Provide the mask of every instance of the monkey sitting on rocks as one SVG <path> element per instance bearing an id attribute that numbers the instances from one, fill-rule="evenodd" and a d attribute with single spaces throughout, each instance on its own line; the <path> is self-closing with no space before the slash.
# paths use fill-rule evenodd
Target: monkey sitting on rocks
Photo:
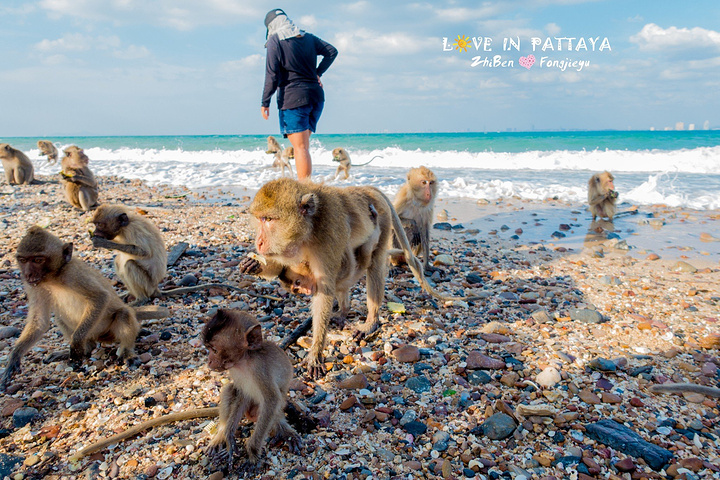
<path id="1" fill-rule="evenodd" d="M 32 163 L 26 155 L 21 151 L 12 147 L 6 143 L 0 143 L 0 157 L 4 170 L 6 180 L 8 184 L 31 184 L 34 180 L 34 168 Z"/>

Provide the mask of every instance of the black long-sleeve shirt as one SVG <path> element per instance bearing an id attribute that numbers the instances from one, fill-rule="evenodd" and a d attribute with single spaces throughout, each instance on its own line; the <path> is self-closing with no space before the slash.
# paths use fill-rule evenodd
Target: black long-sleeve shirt
<path id="1" fill-rule="evenodd" d="M 277 91 L 278 108 L 282 110 L 292 109 L 319 102 L 324 101 L 324 93 L 318 79 L 330 66 L 336 57 L 338 52 L 332 45 L 309 33 L 305 33 L 302 37 L 295 37 L 280 41 L 277 35 L 272 35 L 267 41 L 266 71 L 262 103 L 262 107 L 269 107 L 272 95 Z M 317 65 L 317 56 L 323 56 L 322 61 Z"/>

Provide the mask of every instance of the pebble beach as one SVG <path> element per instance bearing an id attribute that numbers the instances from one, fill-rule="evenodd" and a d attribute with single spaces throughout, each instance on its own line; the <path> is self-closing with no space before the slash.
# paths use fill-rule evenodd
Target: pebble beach
<path id="1" fill-rule="evenodd" d="M 289 398 L 317 422 L 317 429 L 304 435 L 301 456 L 280 445 L 268 446 L 260 475 L 247 478 L 378 479 L 442 478 L 447 479 L 702 479 L 720 476 L 719 399 L 696 394 L 653 394 L 649 387 L 662 382 L 685 382 L 718 387 L 720 359 L 720 229 L 720 211 L 648 205 L 595 230 L 585 205 L 560 200 L 474 199 L 440 198 L 436 204 L 437 228 L 433 229 L 431 259 L 439 269 L 431 278 L 440 292 L 475 298 L 444 305 L 420 290 L 409 271 L 396 271 L 387 281 L 381 329 L 358 344 L 352 338 L 352 326 L 366 315 L 364 280 L 352 290 L 351 313 L 346 329 L 331 328 L 325 355 L 329 374 L 317 382 L 305 378 L 303 362 L 311 338 L 305 336 L 287 350 L 296 371 Z M 111 346 L 99 346 L 78 372 L 63 362 L 44 362 L 47 355 L 68 345 L 54 326 L 22 360 L 22 370 L 0 400 L 0 478 L 94 479 L 243 478 L 243 472 L 222 472 L 203 453 L 217 424 L 211 419 L 190 420 L 158 427 L 76 462 L 69 457 L 85 446 L 153 417 L 194 408 L 216 406 L 225 376 L 205 367 L 207 355 L 199 336 L 204 322 L 218 307 L 246 310 L 259 318 L 266 338 L 279 342 L 310 314 L 308 297 L 290 295 L 276 283 L 237 273 L 237 264 L 254 246 L 246 210 L 254 191 L 219 187 L 196 190 L 100 175 L 100 202 L 131 205 L 159 225 L 168 248 L 185 241 L 190 246 L 169 270 L 162 288 L 199 283 L 228 283 L 246 290 L 248 294 L 219 288 L 154 302 L 171 310 L 168 318 L 145 321 L 135 348 L 142 363 L 134 370 L 116 363 Z M 75 246 L 75 255 L 99 269 L 124 293 L 112 270 L 112 252 L 93 249 L 88 234 L 90 215 L 75 211 L 65 202 L 56 176 L 40 175 L 41 185 L 0 187 L 0 366 L 4 367 L 27 316 L 26 300 L 14 257 L 15 247 L 28 227 L 39 224 Z M 246 424 L 238 432 L 238 439 L 247 437 L 253 426 Z"/>

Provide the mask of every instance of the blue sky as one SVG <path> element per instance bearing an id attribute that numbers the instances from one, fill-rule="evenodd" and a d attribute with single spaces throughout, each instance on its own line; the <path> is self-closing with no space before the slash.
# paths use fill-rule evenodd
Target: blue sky
<path id="1" fill-rule="evenodd" d="M 281 7 L 295 23 L 338 47 L 339 57 L 323 78 L 327 100 L 318 133 L 344 133 L 590 129 L 660 129 L 680 123 L 720 127 L 720 6 L 717 0 L 677 1 L 578 0 L 401 2 L 376 1 L 254 2 L 242 0 L 4 0 L 0 6 L 0 84 L 3 100 L 0 136 L 240 134 L 278 134 L 277 113 L 273 103 L 270 121 L 262 120 L 259 109 L 264 72 L 264 15 L 270 8 Z M 451 47 L 460 36 L 470 40 L 470 50 L 443 50 L 443 36 Z M 502 51 L 504 37 L 520 38 L 520 51 Z M 473 38 L 492 38 L 491 51 L 475 50 Z M 573 50 L 558 50 L 556 37 L 574 37 Z M 483 58 L 499 56 L 505 67 L 483 67 Z M 563 70 L 554 65 L 563 60 L 587 63 Z M 529 55 L 536 57 L 529 69 L 519 64 L 522 56 L 527 66 Z M 539 38 L 542 44 L 533 53 L 530 39 Z M 549 37 L 554 49 L 539 50 Z M 596 49 L 606 37 L 611 49 Z M 588 49 L 575 50 L 582 36 Z M 599 39 L 593 52 L 590 39 Z"/>

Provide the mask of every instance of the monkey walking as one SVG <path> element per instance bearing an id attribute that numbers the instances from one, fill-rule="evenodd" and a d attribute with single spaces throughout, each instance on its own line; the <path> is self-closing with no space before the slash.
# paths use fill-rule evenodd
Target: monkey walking
<path id="1" fill-rule="evenodd" d="M 48 164 L 56 164 L 58 156 L 58 151 L 54 144 L 47 140 L 38 140 L 37 145 L 41 154 L 47 156 Z"/>
<path id="2" fill-rule="evenodd" d="M 336 179 L 341 172 L 344 172 L 344 179 L 348 179 L 351 166 L 363 166 L 368 164 L 376 158 L 383 158 L 380 156 L 375 156 L 365 163 L 361 164 L 352 164 L 349 155 L 345 149 L 341 147 L 339 147 L 332 150 L 333 160 L 334 161 L 339 163 L 333 179 Z"/>
<path id="3" fill-rule="evenodd" d="M 61 177 L 61 182 L 65 187 L 64 191 L 66 200 L 75 207 L 84 211 L 88 211 L 97 204 L 98 194 L 98 185 L 93 173 L 89 167 L 89 159 L 81 148 L 73 145 L 68 147 L 64 151 L 65 155 L 61 161 L 62 169 L 60 173 Z"/>
<path id="4" fill-rule="evenodd" d="M 121 359 L 132 359 L 134 355 L 134 344 L 140 328 L 135 311 L 123 303 L 113 289 L 109 281 L 100 272 L 78 259 L 72 257 L 73 243 L 64 243 L 57 237 L 38 226 L 32 226 L 17 246 L 16 258 L 20 268 L 22 281 L 28 300 L 28 315 L 27 322 L 10 355 L 7 366 L 0 382 L 0 390 L 6 389 L 15 373 L 20 371 L 20 360 L 40 339 L 50 327 L 50 317 L 54 314 L 57 325 L 70 343 L 69 360 L 74 367 L 79 367 L 82 361 L 93 349 L 96 341 L 107 342 L 118 342 L 117 356 Z"/>
<path id="5" fill-rule="evenodd" d="M 267 148 L 266 153 L 275 155 L 272 167 L 276 169 L 282 169 L 282 175 L 285 175 L 285 169 L 287 168 L 292 176 L 293 173 L 292 166 L 289 160 L 294 159 L 294 148 L 291 146 L 284 149 L 282 147 L 274 136 L 268 136 L 267 141 Z"/>
<path id="6" fill-rule="evenodd" d="M 12 147 L 6 143 L 0 143 L 0 157 L 4 170 L 6 180 L 8 184 L 31 184 L 34 180 L 34 168 L 32 163 L 28 157 L 21 151 Z"/>
<path id="7" fill-rule="evenodd" d="M 165 277 L 167 269 L 167 252 L 159 229 L 147 218 L 136 213 L 130 208 L 119 205 L 102 205 L 95 210 L 91 222 L 96 226 L 91 235 L 93 246 L 118 251 L 114 263 L 115 272 L 135 298 L 135 304 L 144 304 L 152 298 L 161 298 L 204 290 L 214 287 L 228 289 L 277 301 L 278 298 L 259 295 L 234 286 L 220 283 L 205 284 L 166 290 L 159 290 L 159 283 Z"/>
<path id="8" fill-rule="evenodd" d="M 285 267 L 295 268 L 306 261 L 315 289 L 312 299 L 312 317 L 313 339 L 307 362 L 310 377 L 319 378 L 326 373 L 322 358 L 334 298 L 342 310 L 349 304 L 349 291 L 365 272 L 367 279 L 367 303 L 368 313 L 365 323 L 357 328 L 355 337 L 359 339 L 375 331 L 379 324 L 379 309 L 384 297 L 384 286 L 388 268 L 387 258 L 392 232 L 396 232 L 412 272 L 424 290 L 443 301 L 451 299 L 436 292 L 425 279 L 422 265 L 413 255 L 401 222 L 391 203 L 383 193 L 372 187 L 333 187 L 303 182 L 285 178 L 271 181 L 261 187 L 250 206 L 250 210 L 256 229 L 255 249 L 267 259 L 265 266 L 251 259 L 241 262 L 240 269 L 242 273 L 255 273 L 272 279 Z"/>
<path id="9" fill-rule="evenodd" d="M 393 203 L 412 247 L 413 254 L 422 258 L 425 269 L 430 269 L 429 260 L 430 227 L 432 222 L 434 206 L 437 194 L 438 187 L 436 175 L 428 168 L 422 166 L 417 168 L 411 168 L 407 174 L 407 181 L 399 190 Z M 398 265 L 406 262 L 400 250 L 400 245 L 396 235 L 394 235 L 390 258 L 392 265 Z"/>
<path id="10" fill-rule="evenodd" d="M 590 179 L 588 183 L 588 202 L 593 222 L 598 217 L 608 219 L 611 223 L 616 212 L 616 204 L 619 194 L 615 191 L 614 180 L 614 176 L 605 170 L 604 172 L 594 174 Z"/>

